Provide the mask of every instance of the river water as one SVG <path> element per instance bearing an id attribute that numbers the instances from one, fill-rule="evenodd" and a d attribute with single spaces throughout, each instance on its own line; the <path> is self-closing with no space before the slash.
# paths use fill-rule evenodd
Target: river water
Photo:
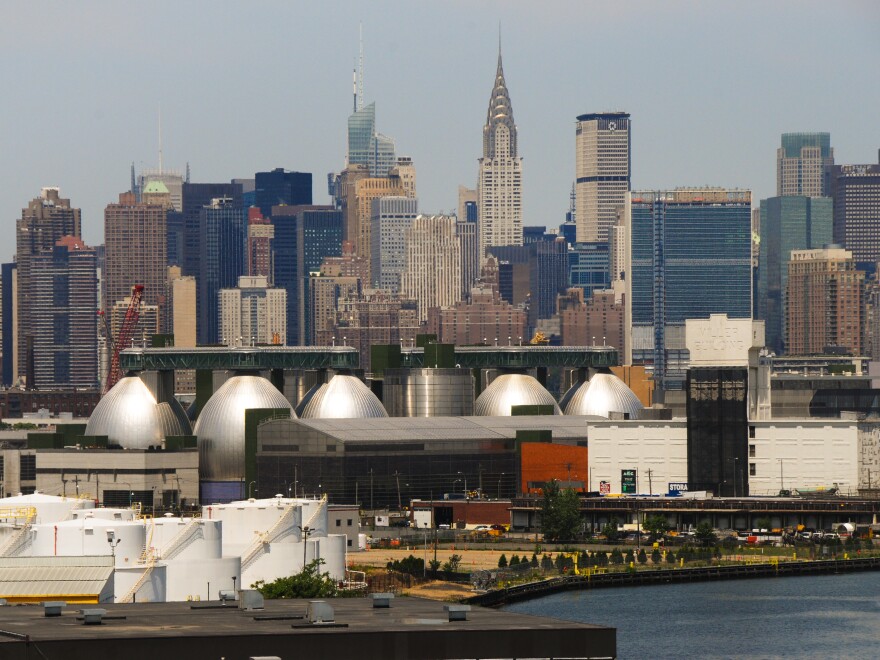
<path id="1" fill-rule="evenodd" d="M 864 572 L 844 575 L 808 576 L 613 588 L 566 592 L 506 606 L 505 610 L 582 622 L 609 625 L 617 628 L 618 657 L 626 659 L 683 658 L 880 658 L 880 572 Z"/>

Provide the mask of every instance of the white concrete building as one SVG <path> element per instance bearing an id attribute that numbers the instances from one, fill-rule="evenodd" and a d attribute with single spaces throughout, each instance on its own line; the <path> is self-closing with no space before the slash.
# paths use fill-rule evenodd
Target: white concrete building
<path id="1" fill-rule="evenodd" d="M 287 292 L 283 289 L 269 287 L 267 276 L 241 276 L 239 280 L 239 287 L 232 289 L 220 289 L 219 296 L 220 334 L 223 342 L 228 345 L 274 344 L 287 345 Z"/>
<path id="2" fill-rule="evenodd" d="M 405 267 L 401 275 L 401 293 L 403 297 L 417 300 L 419 321 L 427 321 L 429 307 L 450 307 L 461 299 L 461 246 L 456 231 L 456 216 L 437 215 L 433 216 L 418 215 L 405 231 Z"/>
<path id="3" fill-rule="evenodd" d="M 400 293 L 400 280 L 406 264 L 405 233 L 418 215 L 418 200 L 414 198 L 395 196 L 372 199 L 371 206 L 371 230 L 370 234 L 371 246 L 370 252 L 371 260 L 370 270 L 373 287 L 387 290 L 394 294 Z"/>
<path id="4" fill-rule="evenodd" d="M 601 491 L 603 482 L 607 484 L 606 490 L 611 493 L 621 493 L 621 470 L 635 469 L 637 476 L 637 494 L 666 494 L 671 483 L 687 483 L 687 426 L 684 420 L 665 421 L 643 420 L 633 421 L 613 420 L 606 422 L 588 422 L 589 472 L 590 470 L 588 490 Z"/>

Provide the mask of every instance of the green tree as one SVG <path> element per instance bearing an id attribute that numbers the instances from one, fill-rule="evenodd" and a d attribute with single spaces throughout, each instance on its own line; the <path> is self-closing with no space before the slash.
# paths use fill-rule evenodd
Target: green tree
<path id="1" fill-rule="evenodd" d="M 615 565 L 619 565 L 623 563 L 624 559 L 620 549 L 615 547 L 612 551 L 609 560 L 611 564 Z"/>
<path id="2" fill-rule="evenodd" d="M 508 566 L 508 562 L 507 558 L 505 554 L 503 554 L 499 557 L 498 564 L 498 568 L 505 568 Z"/>
<path id="3" fill-rule="evenodd" d="M 651 539 L 654 540 L 661 536 L 670 529 L 666 516 L 659 514 L 646 516 L 642 524 L 642 528 L 651 535 Z"/>
<path id="4" fill-rule="evenodd" d="M 615 542 L 619 539 L 618 522 L 616 518 L 612 518 L 610 522 L 605 524 L 602 528 L 602 533 L 606 538 L 610 542 Z"/>
<path id="5" fill-rule="evenodd" d="M 695 540 L 701 545 L 705 547 L 708 546 L 717 544 L 717 537 L 711 524 L 707 522 L 700 522 L 695 529 Z"/>
<path id="6" fill-rule="evenodd" d="M 575 539 L 581 527 L 580 502 L 577 492 L 572 489 L 561 489 L 555 479 L 545 484 L 543 491 L 543 499 L 541 507 L 541 525 L 543 536 L 546 541 L 563 541 Z"/>
<path id="7" fill-rule="evenodd" d="M 604 551 L 599 551 L 595 553 L 597 566 L 604 567 L 608 565 L 609 561 L 608 553 Z"/>
<path id="8" fill-rule="evenodd" d="M 662 560 L 662 556 L 659 549 L 655 548 L 651 555 L 651 561 L 656 565 L 660 564 Z"/>
<path id="9" fill-rule="evenodd" d="M 534 552 L 531 558 L 530 565 L 533 568 L 537 568 L 539 567 L 539 563 L 536 552 L 535 554 Z"/>
<path id="10" fill-rule="evenodd" d="M 459 554 L 452 554 L 449 558 L 442 566 L 442 570 L 449 572 L 457 572 L 459 568 L 462 558 Z"/>
<path id="11" fill-rule="evenodd" d="M 436 573 L 441 567 L 441 561 L 434 559 L 430 559 L 428 565 L 429 569 L 432 573 Z"/>
<path id="12" fill-rule="evenodd" d="M 625 563 L 629 564 L 635 561 L 635 558 L 633 549 L 629 549 L 626 554 L 625 559 Z"/>
<path id="13" fill-rule="evenodd" d="M 645 551 L 643 547 L 642 549 L 640 549 L 637 556 L 637 560 L 641 565 L 645 565 L 647 562 L 647 556 Z"/>
<path id="14" fill-rule="evenodd" d="M 515 554 L 511 557 L 509 565 L 511 566 L 511 567 L 519 565 L 521 562 L 520 557 Z"/>
<path id="15" fill-rule="evenodd" d="M 337 589 L 335 581 L 330 577 L 329 573 L 320 573 L 320 567 L 325 563 L 323 559 L 316 559 L 305 566 L 301 572 L 288 577 L 284 577 L 268 583 L 263 580 L 256 581 L 251 587 L 257 589 L 266 599 L 319 598 L 333 597 L 337 595 Z"/>
<path id="16" fill-rule="evenodd" d="M 554 564 L 551 556 L 547 554 L 542 554 L 542 556 L 540 564 L 542 569 L 547 570 L 554 568 Z"/>
<path id="17" fill-rule="evenodd" d="M 758 519 L 754 523 L 757 529 L 764 529 L 770 531 L 772 523 L 770 517 L 763 517 Z"/>

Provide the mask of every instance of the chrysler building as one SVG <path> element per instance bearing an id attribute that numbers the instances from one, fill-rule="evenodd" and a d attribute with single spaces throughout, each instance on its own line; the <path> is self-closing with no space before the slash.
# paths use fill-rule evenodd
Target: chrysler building
<path id="1" fill-rule="evenodd" d="M 481 261 L 490 246 L 523 245 L 522 193 L 522 158 L 518 156 L 517 143 L 517 129 L 514 121 L 512 107 L 505 81 L 499 44 L 497 70 L 489 104 L 486 123 L 483 129 L 483 154 L 479 161 L 478 200 L 479 246 Z"/>

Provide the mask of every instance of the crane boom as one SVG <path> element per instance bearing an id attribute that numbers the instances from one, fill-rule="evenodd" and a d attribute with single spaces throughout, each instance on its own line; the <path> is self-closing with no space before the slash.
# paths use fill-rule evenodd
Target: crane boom
<path id="1" fill-rule="evenodd" d="M 135 285 L 132 290 L 132 296 L 121 327 L 113 347 L 111 360 L 105 387 L 105 393 L 111 389 L 122 377 L 119 365 L 120 361 L 119 354 L 130 342 L 139 319 L 140 307 L 144 289 L 144 285 Z"/>

